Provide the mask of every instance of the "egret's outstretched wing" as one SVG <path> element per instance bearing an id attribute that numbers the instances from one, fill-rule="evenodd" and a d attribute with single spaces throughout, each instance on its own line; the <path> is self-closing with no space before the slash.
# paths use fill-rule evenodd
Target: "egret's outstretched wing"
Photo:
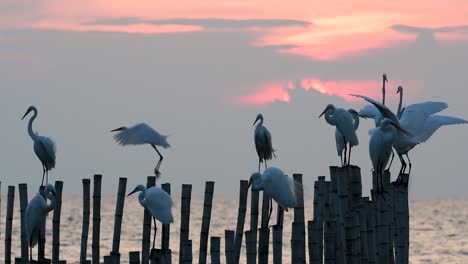
<path id="1" fill-rule="evenodd" d="M 372 104 L 379 110 L 382 116 L 391 120 L 397 124 L 399 124 L 398 118 L 396 116 L 393 112 L 384 105 L 381 103 L 371 98 L 361 95 L 353 94 L 349 94 L 352 96 L 358 97 L 363 99 Z"/>
<path id="2" fill-rule="evenodd" d="M 43 136 L 37 136 L 35 142 L 38 146 L 36 150 L 35 148 L 36 153 L 42 162 L 45 164 L 46 168 L 50 170 L 50 169 L 55 168 L 56 160 L 56 146 L 53 140 L 47 137 Z"/>
<path id="3" fill-rule="evenodd" d="M 381 113 L 380 112 L 375 106 L 371 105 L 367 105 L 358 112 L 359 116 L 363 118 L 370 118 L 374 119 L 376 128 L 378 126 L 383 118 Z"/>
<path id="4" fill-rule="evenodd" d="M 418 103 L 407 106 L 402 114 L 400 119 L 400 123 L 401 127 L 413 134 L 415 136 L 419 135 L 425 124 L 427 119 L 432 115 L 441 111 L 447 108 L 449 106 L 443 102 L 433 102 L 429 101 L 429 102 Z"/>
<path id="5" fill-rule="evenodd" d="M 170 147 L 167 141 L 167 136 L 159 134 L 158 132 L 148 125 L 144 123 L 140 123 L 136 125 L 119 132 L 114 135 L 114 139 L 121 145 L 130 145 L 151 144 L 158 145 L 166 148 Z"/>
<path id="6" fill-rule="evenodd" d="M 443 116 L 438 115 L 434 116 L 431 116 L 427 119 L 423 128 L 419 134 L 417 136 L 417 140 L 421 143 L 426 141 L 434 134 L 436 130 L 442 126 L 446 125 L 463 124 L 467 124 L 468 122 L 466 120 L 459 118 L 447 116 Z"/>

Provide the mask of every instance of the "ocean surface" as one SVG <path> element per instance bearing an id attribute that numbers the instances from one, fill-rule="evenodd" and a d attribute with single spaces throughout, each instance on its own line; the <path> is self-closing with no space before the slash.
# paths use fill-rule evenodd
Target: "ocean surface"
<path id="1" fill-rule="evenodd" d="M 415 264 L 420 263 L 468 263 L 468 199 L 419 199 L 410 201 L 410 262 Z M 82 224 L 82 197 L 63 197 L 61 225 L 61 243 L 60 258 L 70 263 L 78 263 L 79 259 Z M 141 243 L 143 208 L 138 204 L 137 195 L 126 199 L 122 229 L 121 242 L 122 263 L 128 263 L 128 251 L 141 251 Z M 237 212 L 238 203 L 237 199 L 217 198 L 215 193 L 213 204 L 210 232 L 210 236 L 224 236 L 224 229 L 236 230 Z M 116 197 L 103 197 L 101 212 L 101 257 L 110 253 L 112 243 L 115 205 Z M 193 242 L 193 251 L 194 263 L 198 262 L 198 252 L 203 203 L 203 198 L 192 198 L 191 213 L 190 238 Z M 180 199 L 175 199 L 173 211 L 176 222 L 171 227 L 171 238 L 170 243 L 173 254 L 173 264 L 178 261 L 180 213 Z M 19 200 L 16 193 L 13 229 L 13 239 L 12 244 L 13 258 L 20 255 Z M 284 243 L 283 255 L 284 263 L 290 263 L 290 248 L 291 226 L 293 212 L 285 213 L 285 222 L 283 237 Z M 2 195 L 0 226 L 0 263 L 4 262 L 4 246 L 6 197 Z M 48 214 L 47 233 L 46 257 L 51 258 L 51 239 L 52 214 Z M 305 204 L 306 221 L 312 217 L 312 200 L 306 198 Z M 92 214 L 88 242 L 88 259 L 91 259 L 91 242 Z M 242 248 L 241 262 L 245 264 L 245 248 Z M 248 209 L 245 229 L 249 228 L 249 211 Z M 224 239 L 221 239 L 221 255 L 224 250 Z M 160 243 L 160 229 L 158 229 L 157 247 Z M 273 211 L 272 223 L 276 216 Z"/>

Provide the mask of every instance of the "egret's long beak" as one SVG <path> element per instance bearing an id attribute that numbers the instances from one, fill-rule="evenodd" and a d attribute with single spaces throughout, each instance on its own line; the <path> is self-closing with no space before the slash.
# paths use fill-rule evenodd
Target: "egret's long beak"
<path id="1" fill-rule="evenodd" d="M 328 108 L 327 108 L 319 115 L 318 119 L 319 118 L 327 112 Z"/>
<path id="2" fill-rule="evenodd" d="M 135 193 L 136 191 L 137 193 L 137 189 L 134 190 L 127 195 L 127 197 Z"/>
<path id="3" fill-rule="evenodd" d="M 399 94 L 397 93 L 401 93 L 400 92 L 399 88 L 396 93 Z"/>
<path id="4" fill-rule="evenodd" d="M 259 119 L 260 118 L 256 118 L 253 124 L 254 127 L 255 125 Z"/>
<path id="5" fill-rule="evenodd" d="M 27 111 L 26 112 L 21 119 L 22 120 L 27 116 L 30 111 L 29 110 Z"/>
<path id="6" fill-rule="evenodd" d="M 109 132 L 112 132 L 120 131 L 124 130 L 124 127 L 120 127 L 115 129 L 114 129 Z"/>
<path id="7" fill-rule="evenodd" d="M 359 114 L 358 115 L 360 118 L 367 119 L 367 117 Z"/>

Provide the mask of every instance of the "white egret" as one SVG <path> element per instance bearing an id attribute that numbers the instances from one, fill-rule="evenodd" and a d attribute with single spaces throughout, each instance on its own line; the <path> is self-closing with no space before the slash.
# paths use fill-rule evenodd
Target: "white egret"
<path id="1" fill-rule="evenodd" d="M 148 210 L 153 218 L 154 228 L 153 245 L 153 249 L 155 248 L 156 228 L 156 219 L 164 224 L 168 224 L 173 223 L 172 206 L 172 200 L 169 194 L 157 186 L 151 187 L 147 189 L 145 186 L 140 184 L 133 191 L 128 194 L 128 196 L 132 195 L 133 193 L 140 192 L 138 199 L 141 206 Z"/>
<path id="2" fill-rule="evenodd" d="M 336 127 L 335 130 L 335 137 L 337 152 L 341 160 L 341 165 L 345 167 L 346 160 L 343 161 L 343 151 L 345 150 L 347 142 L 346 143 L 345 139 L 341 133 Z M 359 114 L 353 109 L 348 109 L 348 111 L 352 114 L 354 121 L 354 126 L 355 130 L 357 130 L 359 126 Z"/>
<path id="3" fill-rule="evenodd" d="M 392 152 L 392 146 L 395 141 L 397 137 L 397 129 L 404 131 L 400 126 L 391 120 L 386 118 L 382 120 L 380 127 L 372 129 L 369 145 L 369 154 L 371 159 L 374 172 L 377 174 L 377 184 L 379 187 L 379 180 L 382 191 L 383 191 L 383 183 L 382 179 L 384 171 L 389 159 Z"/>
<path id="4" fill-rule="evenodd" d="M 159 156 L 159 160 L 154 170 L 155 175 L 158 177 L 160 174 L 159 170 L 163 157 L 159 151 L 155 146 L 160 146 L 165 149 L 170 147 L 170 145 L 167 141 L 167 135 L 163 135 L 161 134 L 145 123 L 139 123 L 129 128 L 125 127 L 121 127 L 113 130 L 111 132 L 120 131 L 113 136 L 116 142 L 123 146 L 128 145 L 136 145 L 149 144 L 156 151 Z"/>
<path id="5" fill-rule="evenodd" d="M 344 109 L 340 108 L 335 108 L 335 106 L 330 103 L 320 115 L 319 118 L 325 114 L 325 119 L 327 122 L 329 124 L 336 127 L 343 136 L 343 141 L 349 143 L 349 154 L 347 163 L 346 161 L 346 152 L 347 148 L 345 143 L 344 157 L 345 164 L 350 164 L 351 150 L 353 146 L 357 146 L 359 143 L 355 130 L 353 119 L 353 115 L 349 112 Z"/>
<path id="6" fill-rule="evenodd" d="M 265 170 L 267 167 L 267 160 L 271 160 L 275 155 L 275 151 L 272 146 L 272 140 L 271 135 L 267 128 L 263 124 L 263 114 L 258 114 L 253 124 L 254 125 L 259 121 L 255 129 L 254 136 L 254 140 L 255 146 L 259 159 L 258 172 L 260 172 L 260 165 L 263 161 L 265 165 Z"/>
<path id="7" fill-rule="evenodd" d="M 33 112 L 33 116 L 30 119 L 28 125 L 28 131 L 29 135 L 34 142 L 33 148 L 36 155 L 41 162 L 43 169 L 43 174 L 41 184 L 43 187 L 44 177 L 46 178 L 46 185 L 48 182 L 48 171 L 55 168 L 56 160 L 56 147 L 54 141 L 48 137 L 42 136 L 32 130 L 32 122 L 36 119 L 37 115 L 37 108 L 34 106 L 30 106 L 22 118 L 22 120 L 31 112 Z"/>
<path id="8" fill-rule="evenodd" d="M 44 197 L 38 193 L 32 198 L 27 207 L 25 213 L 25 226 L 26 230 L 30 256 L 30 260 L 32 261 L 32 249 L 37 243 L 44 231 L 42 228 L 45 223 L 47 214 L 55 208 L 56 202 L 56 194 L 54 186 L 47 184 L 44 189 L 44 196 L 51 201 L 48 205 Z"/>
<path id="9" fill-rule="evenodd" d="M 288 209 L 296 206 L 297 204 L 296 196 L 294 188 L 295 184 L 293 180 L 284 174 L 282 170 L 278 168 L 274 167 L 269 167 L 262 173 L 257 172 L 252 174 L 249 181 L 248 186 L 252 186 L 252 190 L 256 191 L 260 191 L 262 190 L 272 198 L 283 210 L 288 211 Z M 270 206 L 270 210 L 268 220 L 269 221 L 272 211 L 272 206 Z"/>

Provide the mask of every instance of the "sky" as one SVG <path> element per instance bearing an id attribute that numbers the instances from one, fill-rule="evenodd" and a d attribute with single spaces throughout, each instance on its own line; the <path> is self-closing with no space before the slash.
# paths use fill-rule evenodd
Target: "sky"
<path id="1" fill-rule="evenodd" d="M 162 134 L 168 134 L 172 148 L 163 150 L 162 181 L 174 184 L 173 191 L 178 192 L 182 183 L 193 183 L 194 195 L 202 195 L 205 180 L 216 181 L 215 192 L 221 196 L 237 196 L 239 179 L 246 179 L 257 169 L 258 159 L 254 148 L 252 124 L 258 112 L 264 114 L 266 127 L 270 130 L 278 157 L 268 165 L 280 167 L 288 174 L 303 173 L 306 195 L 313 195 L 313 182 L 320 175 L 329 175 L 327 167 L 339 164 L 334 141 L 334 128 L 317 118 L 329 102 L 343 108 L 361 109 L 366 103 L 348 96 L 351 92 L 362 94 L 381 100 L 382 73 L 388 74 L 387 99 L 390 108 L 397 109 L 396 87 L 402 84 L 405 90 L 404 105 L 426 101 L 444 101 L 450 105 L 442 114 L 468 118 L 467 90 L 468 76 L 468 7 L 462 0 L 388 1 L 373 0 L 327 1 L 285 1 L 209 0 L 204 1 L 82 0 L 78 1 L 38 0 L 2 0 L 0 4 L 0 122 L 4 141 L 0 150 L 2 191 L 8 186 L 27 181 L 33 189 L 40 184 L 42 171 L 27 132 L 27 120 L 19 120 L 30 105 L 35 105 L 40 112 L 32 128 L 40 134 L 51 137 L 57 143 L 57 167 L 49 173 L 51 179 L 64 180 L 64 192 L 75 195 L 81 193 L 81 179 L 97 173 L 103 174 L 103 192 L 110 195 L 117 191 L 118 177 L 129 177 L 128 190 L 152 174 L 158 155 L 148 146 L 120 147 L 113 141 L 110 129 L 146 121 Z M 464 137 L 468 132 L 468 126 L 442 127 L 429 141 L 410 151 L 413 167 L 410 187 L 411 197 L 466 197 L 468 182 L 464 166 L 468 161 Z M 360 145 L 353 149 L 353 163 L 361 166 L 365 196 L 371 186 L 367 131 L 374 122 L 362 120 L 358 133 Z M 393 172 L 398 171 L 400 163 L 396 161 Z"/>

